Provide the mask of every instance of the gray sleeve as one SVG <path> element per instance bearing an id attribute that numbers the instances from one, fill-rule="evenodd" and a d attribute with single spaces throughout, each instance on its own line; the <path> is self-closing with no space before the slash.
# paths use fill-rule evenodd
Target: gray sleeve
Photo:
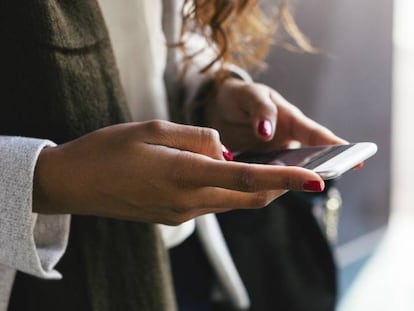
<path id="1" fill-rule="evenodd" d="M 44 278 L 56 279 L 61 277 L 60 273 L 53 269 L 60 259 L 66 248 L 69 232 L 70 215 L 40 215 L 32 212 L 32 197 L 34 168 L 40 151 L 47 146 L 55 146 L 52 142 L 46 140 L 18 137 L 0 136 L 0 264 L 8 266 L 29 274 Z"/>

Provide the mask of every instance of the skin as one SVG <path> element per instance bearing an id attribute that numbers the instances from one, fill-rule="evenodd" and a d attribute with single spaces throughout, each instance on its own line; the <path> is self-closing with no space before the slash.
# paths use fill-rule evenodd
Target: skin
<path id="1" fill-rule="evenodd" d="M 206 121 L 211 128 L 206 128 L 182 125 L 157 120 L 148 122 L 120 124 L 101 129 L 59 146 L 46 148 L 41 152 L 35 169 L 33 199 L 33 211 L 39 213 L 92 215 L 137 221 L 177 225 L 189 219 L 208 213 L 219 213 L 234 209 L 263 207 L 288 190 L 304 190 L 303 185 L 310 181 L 317 183 L 323 188 L 323 180 L 315 173 L 303 168 L 256 165 L 224 161 L 222 140 L 232 150 L 284 146 L 295 140 L 307 145 L 345 143 L 327 129 L 308 118 L 269 87 L 254 83 L 249 83 L 229 78 L 222 86 L 215 102 L 208 106 L 206 113 Z M 271 135 L 263 137 L 258 130 L 258 124 L 263 120 L 268 120 L 272 127 Z"/>
<path id="2" fill-rule="evenodd" d="M 328 129 L 304 115 L 299 109 L 290 103 L 274 90 L 263 84 L 246 82 L 241 80 L 232 78 L 225 81 L 218 94 L 216 101 L 206 108 L 206 124 L 210 127 L 215 128 L 220 131 L 223 141 L 230 149 L 235 151 L 256 150 L 271 148 L 285 148 L 294 142 L 309 146 L 316 145 L 343 144 L 347 142 L 335 135 Z M 260 122 L 265 120 L 270 122 L 272 131 L 269 136 L 262 136 L 258 130 Z"/>

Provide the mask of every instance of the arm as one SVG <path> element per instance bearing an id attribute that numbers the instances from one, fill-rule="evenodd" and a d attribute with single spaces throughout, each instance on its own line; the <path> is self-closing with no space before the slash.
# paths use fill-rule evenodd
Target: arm
<path id="1" fill-rule="evenodd" d="M 0 263 L 27 273 L 44 278 L 60 278 L 60 274 L 53 268 L 63 254 L 66 246 L 69 229 L 69 216 L 63 215 L 56 216 L 46 215 L 39 215 L 32 212 L 32 204 L 33 176 L 37 158 L 41 150 L 45 147 L 54 145 L 51 141 L 17 137 L 0 136 L 0 259 Z"/>
<path id="2" fill-rule="evenodd" d="M 265 143 L 266 147 L 282 147 L 294 141 L 309 145 L 319 144 L 345 143 L 345 141 L 332 133 L 327 129 L 305 116 L 295 107 L 289 103 L 273 89 L 253 82 L 249 75 L 241 69 L 230 64 L 224 64 L 224 68 L 229 71 L 230 76 L 219 88 L 216 98 L 210 98 L 203 109 L 201 124 L 215 128 L 219 131 L 225 145 L 236 151 L 251 149 L 263 148 Z M 170 103 L 179 115 L 173 115 L 173 120 L 192 121 L 189 117 L 188 108 L 204 85 L 213 78 L 219 64 L 217 63 L 208 71 L 204 73 L 199 72 L 214 59 L 214 52 L 209 48 L 203 48 L 208 45 L 203 38 L 196 34 L 186 33 L 184 40 L 184 47 L 176 48 L 172 46 L 168 50 L 167 66 L 165 76 Z M 182 1 L 163 1 L 163 26 L 167 43 L 173 45 L 180 41 Z M 183 48 L 189 55 L 196 54 L 187 65 L 184 77 Z M 183 112 L 187 112 L 185 117 L 179 116 Z"/>
<path id="3" fill-rule="evenodd" d="M 262 84 L 229 78 L 222 84 L 215 99 L 205 106 L 204 123 L 208 126 L 215 128 L 220 132 L 223 142 L 233 151 L 257 150 L 269 148 L 287 148 L 293 143 L 311 146 L 316 145 L 343 144 L 348 142 L 333 134 L 330 130 L 306 116 L 296 107 L 290 103 L 272 88 Z"/>
<path id="4" fill-rule="evenodd" d="M 315 172 L 300 168 L 254 165 L 224 161 L 222 145 L 217 131 L 210 129 L 176 124 L 164 121 L 151 121 L 139 123 L 127 123 L 106 127 L 56 147 L 42 149 L 35 173 L 34 211 L 46 214 L 69 214 L 92 215 L 146 222 L 172 224 L 176 225 L 200 215 L 215 212 L 222 212 L 233 209 L 262 207 L 289 189 L 303 190 L 308 181 L 315 181 L 323 189 L 323 181 Z"/>

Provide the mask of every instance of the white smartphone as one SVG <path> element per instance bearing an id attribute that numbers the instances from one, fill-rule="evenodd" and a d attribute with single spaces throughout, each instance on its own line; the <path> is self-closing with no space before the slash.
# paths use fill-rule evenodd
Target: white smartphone
<path id="1" fill-rule="evenodd" d="M 377 152 L 377 144 L 370 142 L 360 142 L 344 145 L 331 145 L 306 147 L 294 149 L 276 150 L 265 152 L 249 152 L 241 153 L 235 156 L 234 160 L 240 162 L 264 164 L 290 166 L 298 166 L 310 169 L 316 172 L 325 180 L 336 178 L 372 156 Z"/>

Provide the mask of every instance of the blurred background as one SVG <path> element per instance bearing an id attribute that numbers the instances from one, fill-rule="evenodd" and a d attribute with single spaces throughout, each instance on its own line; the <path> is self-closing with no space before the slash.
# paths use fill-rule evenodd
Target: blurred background
<path id="1" fill-rule="evenodd" d="M 337 183 L 342 195 L 343 203 L 339 224 L 338 241 L 335 247 L 339 273 L 340 310 L 414 310 L 414 272 L 410 269 L 414 264 L 414 208 L 411 197 L 414 174 L 414 138 L 414 84 L 414 0 L 336 0 L 295 0 L 294 5 L 295 18 L 301 29 L 321 52 L 316 55 L 290 52 L 275 48 L 268 59 L 268 70 L 255 78 L 272 86 L 311 117 L 351 142 L 372 141 L 378 145 L 378 153 L 366 162 L 363 169 L 345 174 Z"/>

